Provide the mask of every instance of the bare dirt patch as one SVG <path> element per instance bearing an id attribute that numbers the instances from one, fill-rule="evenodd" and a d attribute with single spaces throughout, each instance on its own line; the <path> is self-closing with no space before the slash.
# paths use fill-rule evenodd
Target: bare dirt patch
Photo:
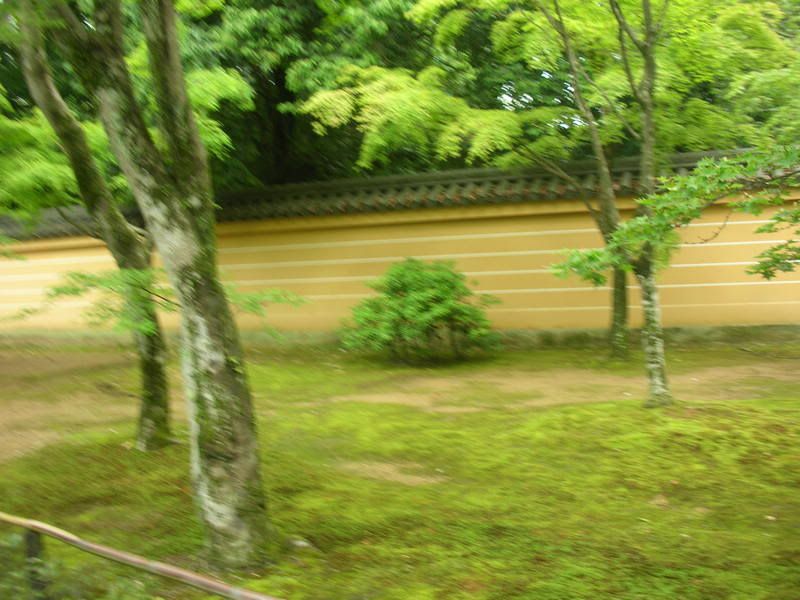
<path id="1" fill-rule="evenodd" d="M 470 380 L 474 383 L 488 384 L 504 395 L 512 395 L 508 403 L 531 407 L 542 407 L 572 404 L 613 401 L 627 398 L 642 397 L 646 392 L 646 383 L 643 376 L 633 377 L 576 369 L 562 369 L 553 371 L 528 373 L 522 372 L 488 372 Z M 519 397 L 527 393 L 536 395 L 527 399 Z M 517 397 L 517 403 L 512 398 Z"/>
<path id="2" fill-rule="evenodd" d="M 570 404 L 595 403 L 644 399 L 647 394 L 647 381 L 644 373 L 633 376 L 578 369 L 560 369 L 541 372 L 528 372 L 509 370 L 489 370 L 466 376 L 462 374 L 410 378 L 402 382 L 403 391 L 374 392 L 335 397 L 330 401 L 339 402 L 360 402 L 372 404 L 394 404 L 412 407 L 429 412 L 446 413 L 468 413 L 508 407 L 542 408 Z M 800 369 L 800 361 L 781 361 L 777 363 L 759 363 L 744 365 L 706 368 L 670 377 L 675 397 L 684 400 L 732 400 L 750 398 L 758 395 L 764 381 L 796 381 L 796 374 Z M 475 395 L 475 391 L 482 389 L 487 402 L 459 403 L 462 398 Z"/>
<path id="3" fill-rule="evenodd" d="M 0 463 L 10 460 L 61 440 L 74 433 L 93 431 L 112 430 L 121 423 L 131 424 L 135 422 L 139 409 L 138 397 L 134 394 L 126 394 L 123 400 L 102 393 L 92 394 L 80 392 L 46 400 L 27 399 L 11 400 L 0 400 Z M 173 400 L 170 404 L 174 421 L 184 417 L 183 401 Z"/>
<path id="4" fill-rule="evenodd" d="M 104 425 L 109 426 L 123 420 L 135 418 L 137 402 L 122 403 L 105 403 L 101 405 L 97 397 L 81 393 L 69 395 L 61 400 L 40 401 L 31 399 L 3 401 L 1 405 L 2 411 L 0 418 L 0 462 L 6 461 L 45 446 L 67 436 L 71 433 L 89 428 L 95 429 Z"/>
<path id="5" fill-rule="evenodd" d="M 134 355 L 123 351 L 91 352 L 71 352 L 43 351 L 37 350 L 25 352 L 0 352 L 0 377 L 15 377 L 19 378 L 55 376 L 77 371 L 95 370 L 99 368 L 121 366 L 135 363 L 136 359 Z"/>
<path id="6" fill-rule="evenodd" d="M 417 463 L 358 462 L 357 462 L 345 462 L 338 465 L 341 470 L 357 475 L 369 478 L 395 482 L 411 486 L 435 484 L 444 482 L 448 479 L 441 475 L 420 474 L 406 472 L 424 470 L 424 466 Z"/>
<path id="7" fill-rule="evenodd" d="M 792 361 L 783 360 L 778 362 L 710 368 L 706 368 L 672 377 L 673 390 L 676 397 L 689 400 L 733 400 L 757 397 L 762 389 L 765 381 L 774 381 L 797 382 L 797 374 L 800 369 L 800 361 Z"/>
<path id="8" fill-rule="evenodd" d="M 437 394 L 423 393 L 388 392 L 384 393 L 356 394 L 331 398 L 329 402 L 354 402 L 370 404 L 392 404 L 417 408 L 428 412 L 448 414 L 482 412 L 485 408 L 478 406 L 465 406 L 449 404 L 439 404 L 440 400 L 452 402 L 453 397 L 443 398 Z M 310 403 L 309 405 L 318 406 L 322 403 Z"/>

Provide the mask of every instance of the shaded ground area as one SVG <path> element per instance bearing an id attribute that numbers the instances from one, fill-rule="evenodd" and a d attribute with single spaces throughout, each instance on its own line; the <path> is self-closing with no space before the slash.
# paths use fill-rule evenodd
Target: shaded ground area
<path id="1" fill-rule="evenodd" d="M 800 582 L 800 350 L 800 346 L 749 344 L 671 348 L 671 376 L 680 404 L 664 412 L 640 409 L 646 388 L 637 356 L 630 364 L 605 362 L 598 349 L 509 352 L 489 360 L 436 368 L 411 368 L 349 357 L 331 349 L 281 350 L 251 349 L 249 355 L 273 518 L 283 534 L 308 541 L 314 551 L 283 550 L 267 573 L 247 577 L 249 587 L 289 599 L 437 599 L 710 598 L 796 600 Z M 115 345 L 98 352 L 38 345 L 0 352 L 0 509 L 50 521 L 90 538 L 155 557 L 203 569 L 201 539 L 191 507 L 185 443 L 146 456 L 130 448 L 137 407 L 135 355 Z M 193 593 L 143 578 L 138 585 L 131 573 L 51 544 L 67 581 L 130 582 L 142 590 L 118 592 L 114 598 L 194 598 Z M 186 439 L 176 368 L 172 372 L 178 437 Z"/>

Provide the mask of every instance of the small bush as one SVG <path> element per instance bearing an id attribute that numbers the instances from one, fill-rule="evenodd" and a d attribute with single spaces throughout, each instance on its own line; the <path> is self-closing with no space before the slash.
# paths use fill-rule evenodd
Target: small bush
<path id="1" fill-rule="evenodd" d="M 360 303 L 353 310 L 353 324 L 346 328 L 343 337 L 344 347 L 352 350 L 388 352 L 397 359 L 408 361 L 465 357 L 470 350 L 492 348 L 497 342 L 497 336 L 492 332 L 484 307 L 498 301 L 492 297 L 475 293 L 468 287 L 465 276 L 456 270 L 450 262 L 436 262 L 428 263 L 415 259 L 407 259 L 391 266 L 385 275 L 369 285 L 380 294 Z"/>

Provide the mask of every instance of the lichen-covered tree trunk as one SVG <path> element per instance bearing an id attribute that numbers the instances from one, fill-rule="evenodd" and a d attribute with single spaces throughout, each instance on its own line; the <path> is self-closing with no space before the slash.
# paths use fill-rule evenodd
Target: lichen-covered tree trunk
<path id="1" fill-rule="evenodd" d="M 666 375 L 666 365 L 660 300 L 655 273 L 656 268 L 654 250 L 650 244 L 646 244 L 634 269 L 641 290 L 644 322 L 642 333 L 649 384 L 650 394 L 645 406 L 656 407 L 671 404 L 673 400 L 670 392 Z M 642 0 L 644 20 L 644 40 L 638 44 L 643 61 L 643 70 L 642 81 L 636 97 L 642 109 L 642 119 L 640 170 L 640 182 L 643 194 L 648 197 L 657 191 L 656 174 L 656 152 L 657 132 L 655 116 L 655 86 L 657 73 L 656 52 L 657 28 L 652 15 L 652 9 L 649 0 Z M 640 204 L 637 211 L 641 214 L 648 214 L 650 210 L 646 205 Z"/>
<path id="2" fill-rule="evenodd" d="M 268 535 L 266 505 L 260 470 L 259 454 L 251 396 L 244 369 L 244 361 L 235 324 L 224 292 L 216 278 L 206 277 L 198 280 L 188 275 L 178 285 L 178 293 L 182 303 L 183 365 L 191 428 L 191 468 L 198 501 L 207 528 L 212 558 L 217 563 L 239 566 L 255 564 L 262 560 Z M 214 264 L 209 262 L 206 267 L 213 272 Z"/>
<path id="3" fill-rule="evenodd" d="M 170 0 L 144 0 L 138 4 L 148 53 L 163 149 L 154 144 L 135 93 L 124 52 L 122 9 L 118 0 L 94 4 L 93 20 L 87 27 L 85 15 L 77 16 L 68 3 L 58 3 L 58 16 L 72 27 L 52 30 L 86 89 L 96 98 L 100 117 L 115 156 L 127 180 L 161 258 L 180 305 L 182 329 L 182 368 L 190 423 L 191 469 L 196 501 L 205 526 L 211 559 L 220 566 L 242 568 L 263 564 L 269 533 L 254 414 L 238 331 L 217 272 L 214 208 L 208 163 L 187 96 L 177 40 L 175 10 Z"/>
<path id="4" fill-rule="evenodd" d="M 150 269 L 150 253 L 147 242 L 125 218 L 117 206 L 99 168 L 93 158 L 83 128 L 64 101 L 54 83 L 48 62 L 43 39 L 37 21 L 37 17 L 30 2 L 23 1 L 19 12 L 20 36 L 19 47 L 23 74 L 32 97 L 54 130 L 74 172 L 82 201 L 93 220 L 97 234 L 106 243 L 119 269 Z M 132 286 L 125 294 L 126 302 L 135 305 L 135 312 L 147 318 L 151 325 L 144 331 L 136 332 L 134 336 L 140 364 L 141 397 L 136 446 L 142 450 L 153 450 L 170 442 L 170 423 L 168 381 L 165 356 L 166 346 L 152 297 L 145 291 Z"/>
<path id="5" fill-rule="evenodd" d="M 629 353 L 628 312 L 628 305 L 627 274 L 625 270 L 620 268 L 615 268 L 613 272 L 612 289 L 612 307 L 611 322 L 609 330 L 611 353 L 614 358 L 627 358 Z"/>
<path id="6" fill-rule="evenodd" d="M 673 402 L 667 379 L 664 339 L 661 321 L 661 312 L 658 287 L 655 274 L 649 267 L 637 271 L 636 275 L 641 289 L 644 322 L 642 330 L 642 341 L 644 350 L 649 386 L 649 397 L 645 403 L 645 407 L 657 407 L 669 405 Z"/>
<path id="7" fill-rule="evenodd" d="M 643 197 L 652 196 L 657 190 L 656 174 L 657 123 L 656 118 L 657 44 L 668 8 L 668 3 L 664 2 L 661 8 L 659 21 L 654 18 L 651 0 L 641 0 L 641 31 L 637 32 L 632 22 L 627 17 L 619 0 L 608 0 L 618 26 L 620 57 L 630 88 L 631 95 L 641 109 L 640 156 L 640 190 Z M 642 336 L 650 385 L 650 396 L 645 406 L 661 406 L 673 402 L 667 380 L 660 301 L 655 273 L 655 250 L 650 243 L 645 243 L 639 254 L 630 261 L 641 290 L 644 318 Z M 636 81 L 628 52 L 631 47 L 640 55 L 642 66 L 641 79 Z M 637 207 L 637 215 L 647 215 L 650 210 L 646 204 L 640 202 Z"/>
<path id="8" fill-rule="evenodd" d="M 171 442 L 169 395 L 169 388 L 167 372 L 167 350 L 164 337 L 152 298 L 149 294 L 145 293 L 142 298 L 133 298 L 131 302 L 138 302 L 137 311 L 154 324 L 153 330 L 134 332 L 134 340 L 138 351 L 141 388 L 141 399 L 137 430 L 136 448 L 147 451 L 163 447 Z"/>

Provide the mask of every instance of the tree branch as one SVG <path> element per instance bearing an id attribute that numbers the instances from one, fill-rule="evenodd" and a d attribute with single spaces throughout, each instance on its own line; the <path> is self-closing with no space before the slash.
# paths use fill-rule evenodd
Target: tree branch
<path id="1" fill-rule="evenodd" d="M 80 19 L 71 6 L 62 0 L 57 0 L 47 3 L 53 13 L 65 23 L 68 34 L 73 37 L 82 42 L 87 42 L 89 35 L 85 23 Z"/>
<path id="2" fill-rule="evenodd" d="M 631 41 L 640 51 L 644 49 L 644 44 L 640 39 L 637 33 L 635 32 L 626 18 L 619 4 L 618 0 L 609 0 L 610 7 L 618 24 L 619 28 L 625 32 Z"/>
<path id="3" fill-rule="evenodd" d="M 552 175 L 563 180 L 573 187 L 584 205 L 592 217 L 597 221 L 600 217 L 600 212 L 598 208 L 592 205 L 585 192 L 584 186 L 576 179 L 567 172 L 552 161 L 541 156 L 535 154 L 524 148 L 522 152 L 543 169 Z"/>
<path id="4" fill-rule="evenodd" d="M 608 95 L 590 76 L 583 66 L 579 64 L 579 71 L 586 81 L 595 88 L 605 101 L 607 106 L 619 117 L 624 127 L 631 135 L 634 139 L 639 140 L 641 139 L 638 131 L 636 131 L 615 103 L 611 99 Z"/>
<path id="5" fill-rule="evenodd" d="M 670 0 L 663 0 L 663 2 L 656 21 L 654 25 L 655 38 L 658 39 L 663 29 L 670 2 Z"/>
<path id="6" fill-rule="evenodd" d="M 631 67 L 630 59 L 624 32 L 618 27 L 618 37 L 620 49 L 620 54 L 625 74 L 628 81 L 631 92 L 635 100 L 639 103 L 641 103 L 642 99 L 640 84 L 637 83 Z"/>
<path id="7" fill-rule="evenodd" d="M 179 308 L 181 304 L 156 292 L 149 288 L 143 287 L 142 290 L 149 295 L 162 301 L 166 305 L 167 305 Z"/>
<path id="8" fill-rule="evenodd" d="M 59 216 L 80 233 L 96 239 L 102 239 L 102 237 L 96 230 L 92 230 L 88 228 L 69 217 L 62 207 L 56 205 L 55 209 Z"/>
<path id="9" fill-rule="evenodd" d="M 139 241 L 138 236 L 119 209 L 99 167 L 93 156 L 83 128 L 63 99 L 53 80 L 43 36 L 38 24 L 38 18 L 32 0 L 20 0 L 19 20 L 20 34 L 19 50 L 23 75 L 32 97 L 53 129 L 74 173 L 82 201 L 94 224 L 92 232 L 74 222 L 60 207 L 56 207 L 57 212 L 70 224 L 91 237 L 98 237 L 106 243 L 118 264 L 124 266 L 130 263 L 147 264 L 149 254 Z M 55 4 L 72 12 L 64 3 Z"/>
<path id="10" fill-rule="evenodd" d="M 144 31 L 148 52 L 150 69 L 155 86 L 155 99 L 159 109 L 159 122 L 168 145 L 177 185 L 182 186 L 203 182 L 206 189 L 198 190 L 207 209 L 211 209 L 210 181 L 206 151 L 200 138 L 195 118 L 188 98 L 176 33 L 176 15 L 172 0 L 142 0 L 140 4 Z"/>

